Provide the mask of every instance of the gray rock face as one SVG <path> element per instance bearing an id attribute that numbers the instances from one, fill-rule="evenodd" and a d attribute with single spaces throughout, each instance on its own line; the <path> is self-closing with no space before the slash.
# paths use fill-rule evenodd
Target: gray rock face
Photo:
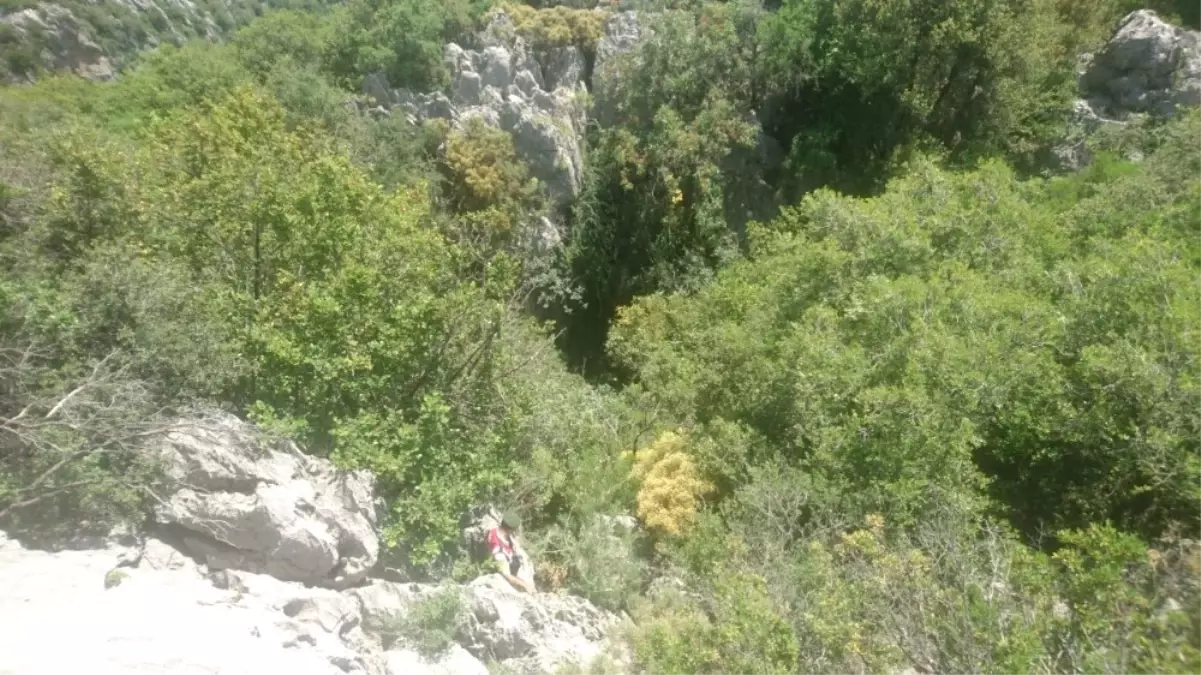
<path id="1" fill-rule="evenodd" d="M 165 438 L 163 448 L 170 475 L 179 487 L 156 510 L 157 521 L 180 529 L 184 548 L 214 569 L 231 568 L 269 574 L 281 579 L 340 589 L 364 580 L 379 556 L 371 478 L 367 473 L 340 474 L 326 461 L 305 456 L 287 443 L 287 452 L 268 446 L 250 426 L 228 415 L 183 424 Z"/>
<path id="2" fill-rule="evenodd" d="M 381 75 L 366 77 L 363 91 L 394 112 L 406 115 L 413 122 L 443 118 L 459 129 L 471 118 L 511 133 L 518 156 L 528 165 L 531 175 L 543 185 L 553 206 L 562 211 L 578 194 L 582 186 L 583 166 L 581 142 L 586 112 L 582 105 L 584 58 L 576 47 L 561 47 L 538 55 L 514 32 L 511 19 L 503 12 L 496 12 L 479 38 L 482 50 L 467 50 L 452 42 L 444 47 L 443 58 L 452 76 L 449 96 L 440 92 L 421 94 L 401 89 L 391 89 Z"/>
<path id="3" fill-rule="evenodd" d="M 465 646 L 470 652 L 483 659 L 493 658 L 504 662 L 510 671 L 543 673 L 551 672 L 568 662 L 584 667 L 601 654 L 614 652 L 613 647 L 605 642 L 605 632 L 619 621 L 617 616 L 599 609 L 582 599 L 573 596 L 541 593 L 534 596 L 516 591 L 500 575 L 489 575 L 475 580 L 465 588 L 466 599 L 472 614 Z"/>
<path id="4" fill-rule="evenodd" d="M 156 556 L 150 543 L 139 555 L 118 548 L 50 553 L 28 550 L 11 541 L 0 545 L 0 576 L 20 582 L 0 586 L 0 672 L 6 675 L 53 675 L 59 673 L 87 673 L 91 675 L 146 675 L 168 673 L 223 675 L 259 675 L 278 672 L 299 675 L 386 675 L 382 656 L 370 651 L 370 643 L 358 628 L 357 606 L 332 590 L 309 588 L 259 575 L 239 573 L 239 590 L 215 588 L 193 568 L 179 567 L 156 569 L 149 564 Z M 124 557 L 143 561 L 135 566 L 113 569 Z M 55 644 L 47 643 L 48 635 L 55 635 Z M 119 575 L 120 583 L 105 583 Z"/>
<path id="5" fill-rule="evenodd" d="M 1105 47 L 1094 55 L 1080 79 L 1080 86 L 1085 99 L 1103 117 L 1122 119 L 1133 113 L 1169 115 L 1180 105 L 1195 106 L 1201 104 L 1201 33 L 1185 29 L 1166 23 L 1151 10 L 1139 10 L 1126 16 L 1119 25 L 1117 32 Z"/>
<path id="6" fill-rule="evenodd" d="M 609 76 L 609 64 L 614 56 L 630 51 L 634 48 L 641 37 L 643 32 L 638 13 L 633 10 L 618 12 L 609 17 L 604 24 L 603 34 L 597 45 L 593 74 L 593 88 L 598 88 L 603 78 Z"/>
<path id="7" fill-rule="evenodd" d="M 35 34 L 45 36 L 51 47 L 41 55 L 45 66 L 57 70 L 70 70 L 94 80 L 111 80 L 115 75 L 112 65 L 103 50 L 70 10 L 57 5 L 43 3 L 34 8 L 27 8 L 0 18 L 0 22 L 12 27 L 20 40 Z"/>

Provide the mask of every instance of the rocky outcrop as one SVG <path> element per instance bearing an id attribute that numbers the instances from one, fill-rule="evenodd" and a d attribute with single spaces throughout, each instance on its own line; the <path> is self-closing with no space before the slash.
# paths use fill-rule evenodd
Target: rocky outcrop
<path id="1" fill-rule="evenodd" d="M 1124 17 L 1110 41 L 1097 53 L 1082 57 L 1078 81 L 1081 98 L 1075 102 L 1066 141 L 1052 150 L 1051 163 L 1060 170 L 1077 170 L 1092 161 L 1087 141 L 1096 133 L 1117 128 L 1128 123 L 1139 123 L 1147 117 L 1162 118 L 1172 116 L 1181 106 L 1201 106 L 1201 32 L 1185 29 L 1166 23 L 1152 10 L 1138 10 Z"/>
<path id="2" fill-rule="evenodd" d="M 1089 59 L 1079 82 L 1083 98 L 1098 115 L 1104 118 L 1123 120 L 1132 114 L 1147 113 L 1163 116 L 1171 115 L 1177 107 L 1201 105 L 1201 32 L 1188 30 L 1166 23 L 1151 10 L 1139 10 L 1126 16 L 1107 45 Z"/>
<path id="3" fill-rule="evenodd" d="M 598 656 L 612 651 L 613 647 L 605 643 L 605 632 L 619 621 L 615 615 L 602 611 L 583 599 L 568 595 L 540 594 L 533 596 L 517 591 L 499 575 L 489 575 L 475 580 L 465 588 L 466 601 L 471 612 L 465 647 L 478 657 L 504 662 L 510 672 L 548 673 L 569 661 L 584 667 Z"/>
<path id="4" fill-rule="evenodd" d="M 615 13 L 606 20 L 603 30 L 603 34 L 597 44 L 592 83 L 594 87 L 607 75 L 607 68 L 613 56 L 630 51 L 635 47 L 642 36 L 643 31 L 638 12 L 630 10 Z"/>
<path id="5" fill-rule="evenodd" d="M 292 443 L 269 444 L 244 423 L 230 416 L 216 416 L 179 425 L 163 440 L 163 453 L 175 492 L 166 496 L 155 512 L 158 523 L 172 526 L 185 550 L 203 560 L 212 569 L 238 569 L 269 574 L 280 579 L 342 589 L 362 581 L 376 562 L 379 544 L 375 528 L 375 506 L 372 499 L 373 479 L 364 472 L 347 474 L 336 471 L 329 462 L 303 455 Z"/>
<path id="6" fill-rule="evenodd" d="M 100 81 L 112 79 L 115 75 L 113 65 L 91 33 L 69 9 L 56 5 L 43 3 L 34 8 L 28 8 L 0 17 L 0 23 L 8 25 L 17 41 L 33 40 L 35 35 L 47 44 L 41 55 L 43 67 L 54 70 L 68 70 L 87 78 Z"/>
<path id="7" fill-rule="evenodd" d="M 468 50 L 453 42 L 444 46 L 443 59 L 452 76 L 449 92 L 420 93 L 391 88 L 381 74 L 365 78 L 364 91 L 393 114 L 404 114 L 414 122 L 440 118 L 459 128 L 474 118 L 511 134 L 516 152 L 529 168 L 532 176 L 544 186 L 549 200 L 560 212 L 580 193 L 583 175 L 582 137 L 585 120 L 584 85 L 581 80 L 585 69 L 584 54 L 575 46 L 558 47 L 536 53 L 521 37 L 517 36 L 510 17 L 500 10 L 492 15 L 488 26 L 478 38 L 482 48 Z"/>
<path id="8" fill-rule="evenodd" d="M 485 660 L 497 661 L 507 672 L 550 672 L 566 662 L 586 664 L 599 654 L 614 651 L 603 638 L 618 618 L 577 597 L 520 593 L 494 574 L 460 587 L 394 583 L 365 577 L 377 555 L 370 476 L 337 473 L 327 462 L 304 455 L 292 443 L 268 440 L 249 425 L 228 415 L 181 421 L 157 446 L 177 487 L 164 496 L 152 528 L 89 549 L 48 552 L 28 549 L 0 535 L 0 675 L 203 673 L 214 675 L 256 675 L 278 672 L 300 675 L 486 675 Z M 450 589 L 462 594 L 466 617 L 450 647 L 436 654 L 418 653 L 404 635 L 394 636 L 396 621 L 430 596 Z"/>

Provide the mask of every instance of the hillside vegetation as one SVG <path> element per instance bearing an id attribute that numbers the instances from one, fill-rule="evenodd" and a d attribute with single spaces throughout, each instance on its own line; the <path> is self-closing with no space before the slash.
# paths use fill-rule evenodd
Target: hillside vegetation
<path id="1" fill-rule="evenodd" d="M 590 92 L 609 119 L 586 132 L 586 175 L 557 252 L 534 255 L 518 239 L 547 197 L 516 156 L 511 136 L 494 128 L 369 114 L 354 100 L 368 74 L 420 92 L 449 85 L 442 44 L 468 43 L 496 8 L 485 1 L 352 0 L 322 9 L 265 11 L 221 42 L 198 39 L 136 52 L 115 82 L 42 72 L 36 83 L 0 88 L 0 527 L 34 542 L 141 520 L 163 478 L 141 443 L 162 421 L 203 406 L 233 410 L 347 468 L 368 468 L 378 477 L 387 564 L 422 580 L 472 573 L 459 541 L 460 515 L 486 501 L 522 512 L 541 583 L 631 614 L 624 639 L 646 673 L 1198 672 L 1201 655 L 1201 112 L 1133 121 L 1091 141 L 1092 165 L 1058 176 L 1044 162 L 1070 122 L 1078 56 L 1101 47 L 1133 4 L 1124 0 L 833 0 L 633 2 L 597 10 L 560 2 L 507 8 L 519 34 L 544 47 L 580 46 L 591 63 L 604 19 L 618 9 L 640 8 L 647 36 L 619 61 L 612 85 Z M 1152 7 L 1183 25 L 1199 22 L 1195 2 Z M 636 515 L 639 531 L 615 535 L 604 516 Z M 765 134 L 779 145 L 779 162 L 761 160 Z"/>

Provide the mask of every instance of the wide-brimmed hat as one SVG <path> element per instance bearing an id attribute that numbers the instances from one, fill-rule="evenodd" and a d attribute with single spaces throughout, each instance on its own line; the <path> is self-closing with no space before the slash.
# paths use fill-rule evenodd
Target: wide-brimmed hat
<path id="1" fill-rule="evenodd" d="M 515 530 L 520 529 L 522 523 L 520 515 L 513 511 L 506 511 L 503 515 L 501 523 L 503 526 Z"/>

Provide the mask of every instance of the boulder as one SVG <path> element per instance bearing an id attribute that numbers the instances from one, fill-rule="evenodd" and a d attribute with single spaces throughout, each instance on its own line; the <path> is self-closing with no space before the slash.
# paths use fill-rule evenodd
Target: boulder
<path id="1" fill-rule="evenodd" d="M 247 424 L 229 415 L 219 415 L 181 423 L 164 438 L 162 452 L 175 488 L 156 509 L 156 520 L 178 531 L 185 550 L 215 570 L 229 568 L 269 574 L 283 580 L 343 589 L 364 580 L 378 557 L 372 477 L 364 472 L 340 473 L 328 461 L 304 456 L 291 443 L 271 444 Z"/>
<path id="2" fill-rule="evenodd" d="M 1103 117 L 1118 119 L 1137 113 L 1149 113 L 1162 116 L 1170 115 L 1179 105 L 1194 106 L 1201 104 L 1201 32 L 1188 30 L 1166 23 L 1152 10 L 1138 10 L 1124 17 L 1110 41 L 1092 57 L 1080 79 L 1080 87 L 1084 98 Z"/>
<path id="3" fill-rule="evenodd" d="M 1138 10 L 1124 17 L 1110 41 L 1097 53 L 1083 56 L 1078 66 L 1080 98 L 1075 102 L 1065 138 L 1048 152 L 1044 160 L 1051 168 L 1061 171 L 1077 171 L 1092 162 L 1089 140 L 1099 134 L 1121 131 L 1125 124 L 1141 124 L 1147 117 L 1162 118 L 1172 116 L 1179 106 L 1201 106 L 1201 33 L 1167 24 L 1151 10 Z"/>
<path id="4" fill-rule="evenodd" d="M 198 566 L 191 557 L 157 537 L 152 536 L 147 538 L 143 544 L 138 562 L 139 567 L 155 570 L 170 571 L 176 570 L 194 573 L 198 572 Z"/>
<path id="5" fill-rule="evenodd" d="M 509 672 L 551 672 L 565 663 L 587 664 L 599 655 L 613 651 L 605 640 L 607 630 L 618 621 L 617 616 L 601 610 L 582 598 L 548 593 L 529 594 L 516 591 L 498 573 L 478 578 L 460 589 L 470 614 L 466 627 L 459 637 L 466 651 L 458 656 L 426 659 L 404 648 L 394 647 L 385 655 L 390 672 L 472 672 L 480 660 L 501 662 Z M 343 594 L 357 600 L 363 629 L 377 639 L 389 629 L 393 618 L 410 611 L 414 604 L 434 593 L 446 591 L 445 587 L 426 584 L 385 582 L 376 580 L 368 586 L 352 589 Z"/>
<path id="6" fill-rule="evenodd" d="M 372 584 L 347 591 L 347 595 L 357 603 L 364 627 L 368 631 L 377 635 L 388 630 L 393 618 L 406 612 L 415 603 L 438 591 L 439 587 L 435 585 L 412 583 L 399 583 L 373 579 Z"/>

